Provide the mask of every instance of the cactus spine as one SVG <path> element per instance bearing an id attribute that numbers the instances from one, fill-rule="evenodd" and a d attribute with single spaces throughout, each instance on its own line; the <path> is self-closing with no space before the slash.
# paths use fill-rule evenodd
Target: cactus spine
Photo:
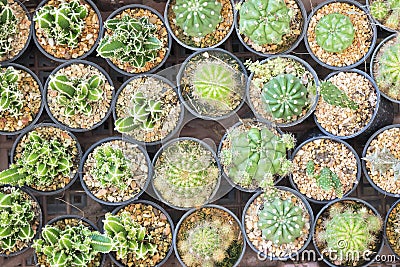
<path id="1" fill-rule="evenodd" d="M 14 37 L 18 32 L 17 25 L 18 21 L 12 9 L 8 4 L 8 0 L 0 0 L 0 53 L 0 57 L 7 54 L 13 50 L 12 43 Z"/>
<path id="2" fill-rule="evenodd" d="M 324 101 L 331 105 L 338 106 L 344 108 L 349 108 L 355 110 L 359 109 L 357 103 L 350 99 L 344 92 L 331 82 L 330 81 L 326 81 L 321 83 L 321 88 L 320 90 L 322 98 L 323 96 Z"/>
<path id="3" fill-rule="evenodd" d="M 375 147 L 375 151 L 371 154 L 363 158 L 362 159 L 369 162 L 371 165 L 372 172 L 378 171 L 380 175 L 384 174 L 386 172 L 391 169 L 393 170 L 394 180 L 396 181 L 399 179 L 400 175 L 400 160 L 395 157 L 387 147 L 382 148 Z"/>
<path id="4" fill-rule="evenodd" d="M 0 73 L 0 113 L 8 112 L 12 117 L 17 117 L 21 115 L 21 110 L 24 105 L 25 101 L 23 93 L 20 90 L 18 86 L 18 80 L 19 76 L 18 72 L 14 67 L 10 66 L 5 71 Z"/>
<path id="5" fill-rule="evenodd" d="M 315 171 L 315 165 L 314 161 L 311 160 L 307 162 L 306 171 L 307 175 L 315 178 L 317 184 L 321 189 L 325 190 L 329 190 L 334 189 L 337 196 L 337 197 L 341 198 L 343 197 L 343 193 L 342 184 L 340 180 L 337 175 L 330 168 L 326 167 L 322 168 L 318 175 Z"/>
<path id="6" fill-rule="evenodd" d="M 394 30 L 398 30 L 400 26 L 400 1 L 398 0 L 390 0 L 386 1 L 380 0 L 376 0 L 378 1 L 373 1 L 370 6 L 370 11 L 372 16 L 379 21 L 385 26 Z"/>

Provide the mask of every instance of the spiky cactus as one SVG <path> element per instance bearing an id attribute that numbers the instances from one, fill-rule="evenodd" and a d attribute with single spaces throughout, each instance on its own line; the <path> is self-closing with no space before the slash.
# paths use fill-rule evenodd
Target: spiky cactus
<path id="1" fill-rule="evenodd" d="M 65 45 L 72 48 L 77 47 L 82 33 L 85 26 L 85 19 L 88 14 L 88 11 L 85 5 L 80 4 L 80 0 L 73 0 L 69 2 L 63 0 L 58 6 L 46 5 L 40 8 L 34 16 L 34 20 L 37 24 L 39 28 L 44 30 L 48 38 L 52 38 L 55 42 L 56 45 Z"/>
<path id="2" fill-rule="evenodd" d="M 274 118 L 278 118 L 282 119 L 289 120 L 294 116 L 300 115 L 308 103 L 307 100 L 307 89 L 301 82 L 299 78 L 291 74 L 283 74 L 275 77 L 270 80 L 264 86 L 262 92 L 262 100 L 268 110 Z"/>
<path id="3" fill-rule="evenodd" d="M 61 74 L 58 74 L 50 78 L 49 88 L 58 92 L 57 99 L 57 103 L 64 108 L 64 115 L 68 117 L 81 113 L 86 116 L 91 116 L 93 108 L 92 105 L 102 99 L 103 93 L 102 85 L 106 82 L 103 76 L 96 74 L 90 77 L 84 78 L 76 78 Z"/>
<path id="4" fill-rule="evenodd" d="M 396 181 L 399 179 L 400 175 L 400 159 L 397 159 L 391 152 L 387 147 L 380 148 L 376 147 L 374 152 L 369 155 L 367 155 L 363 158 L 362 159 L 370 163 L 372 172 L 379 172 L 379 176 L 391 169 L 393 170 L 394 180 Z"/>
<path id="5" fill-rule="evenodd" d="M 318 45 L 328 52 L 335 53 L 339 53 L 343 51 L 351 45 L 354 39 L 355 31 L 352 23 L 349 17 L 345 15 L 338 13 L 332 13 L 322 17 L 318 22 L 315 30 L 316 40 Z"/>
<path id="6" fill-rule="evenodd" d="M 311 160 L 307 162 L 306 170 L 306 174 L 309 176 L 314 177 L 316 180 L 317 185 L 324 190 L 329 190 L 334 189 L 336 194 L 339 198 L 343 197 L 343 193 L 342 184 L 336 173 L 333 172 L 330 168 L 326 167 L 322 168 L 320 172 L 318 173 L 315 172 L 315 162 Z"/>
<path id="7" fill-rule="evenodd" d="M 0 113 L 8 112 L 10 116 L 17 117 L 21 115 L 22 111 L 22 107 L 24 106 L 25 100 L 23 93 L 20 90 L 18 84 L 19 75 L 17 70 L 11 66 L 4 71 L 0 72 Z"/>
<path id="8" fill-rule="evenodd" d="M 9 5 L 7 0 L 0 0 L 0 53 L 0 57 L 7 54 L 13 50 L 12 43 L 14 36 L 18 33 L 18 29 L 17 25 L 18 21 L 12 9 Z"/>
<path id="9" fill-rule="evenodd" d="M 110 19 L 105 22 L 104 26 L 107 30 L 111 31 L 111 35 L 106 34 L 99 44 L 96 51 L 101 57 L 128 63 L 137 68 L 142 68 L 149 62 L 153 62 L 157 57 L 158 51 L 162 46 L 162 42 L 156 37 L 157 27 L 156 25 L 151 23 L 148 18 L 144 17 L 139 19 L 126 15 L 121 18 Z"/>
<path id="10" fill-rule="evenodd" d="M 359 109 L 357 103 L 352 100 L 347 96 L 345 92 L 344 92 L 331 82 L 330 81 L 326 81 L 321 83 L 320 91 L 322 98 L 323 96 L 324 101 L 331 105 L 338 106 L 344 108 L 349 108 L 355 110 Z"/>
<path id="11" fill-rule="evenodd" d="M 400 1 L 398 0 L 390 0 L 386 1 L 380 0 L 376 0 L 378 1 L 373 1 L 370 6 L 370 11 L 372 16 L 376 19 L 383 23 L 383 25 L 395 30 L 399 29 L 400 23 Z"/>
<path id="12" fill-rule="evenodd" d="M 378 20 L 382 20 L 386 18 L 389 12 L 389 9 L 387 4 L 386 1 L 374 1 L 370 6 L 370 12 L 373 17 Z"/>
<path id="13" fill-rule="evenodd" d="M 217 0 L 176 0 L 175 4 L 172 9 L 176 15 L 175 22 L 179 27 L 181 27 L 186 35 L 196 37 L 202 37 L 216 30 L 217 25 L 222 21 L 222 17 L 220 13 L 222 9 L 222 4 Z"/>

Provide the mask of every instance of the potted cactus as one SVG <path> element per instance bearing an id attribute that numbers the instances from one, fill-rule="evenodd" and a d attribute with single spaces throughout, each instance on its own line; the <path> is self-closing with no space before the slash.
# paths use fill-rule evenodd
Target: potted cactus
<path id="1" fill-rule="evenodd" d="M 219 146 L 218 155 L 220 159 L 222 167 L 230 182 L 240 190 L 253 191 L 259 188 L 261 183 L 276 183 L 283 177 L 290 173 L 292 168 L 291 161 L 287 159 L 288 150 L 293 148 L 295 141 L 293 136 L 289 134 L 284 134 L 278 129 L 266 124 L 253 120 L 243 120 L 230 128 L 222 139 Z"/>
<path id="2" fill-rule="evenodd" d="M 313 243 L 324 262 L 332 266 L 366 266 L 372 262 L 383 246 L 382 237 L 382 219 L 377 211 L 368 203 L 360 199 L 352 198 L 343 198 L 345 199 L 336 200 L 323 207 L 316 217 L 314 228 L 314 232 Z"/>
<path id="3" fill-rule="evenodd" d="M 369 12 L 373 18 L 378 24 L 380 26 L 386 30 L 391 31 L 400 31 L 400 0 L 390 0 L 386 1 L 382 0 L 367 0 L 367 5 Z"/>
<path id="4" fill-rule="evenodd" d="M 151 162 L 146 150 L 134 143 L 119 137 L 110 137 L 99 141 L 91 146 L 84 155 L 80 165 L 79 171 L 81 183 L 87 194 L 100 203 L 108 205 L 122 205 L 137 199 L 145 190 L 151 176 Z"/>
<path id="5" fill-rule="evenodd" d="M 148 75 L 142 74 L 131 78 L 122 85 L 117 93 L 113 103 L 113 112 L 115 129 L 126 137 L 134 139 L 142 143 L 151 144 L 157 144 L 173 135 L 178 129 L 183 119 L 184 111 L 180 103 L 173 84 L 169 80 L 157 75 Z"/>
<path id="6" fill-rule="evenodd" d="M 307 14 L 302 1 L 294 0 L 242 0 L 237 4 L 236 9 L 235 27 L 239 39 L 246 48 L 253 52 L 261 56 L 269 56 L 273 54 L 277 54 L 288 53 L 297 47 L 303 37 L 305 29 Z"/>
<path id="7" fill-rule="evenodd" d="M 21 188 L 8 186 L 2 186 L 0 189 L 0 240 L 0 256 L 5 257 L 9 257 L 19 255 L 28 249 L 31 245 L 33 241 L 37 237 L 42 225 L 42 214 L 40 206 L 38 202 L 34 196 L 26 190 Z"/>
<path id="8" fill-rule="evenodd" d="M 88 61 L 78 60 L 72 60 L 61 65 L 54 70 L 50 75 L 45 85 L 44 92 L 44 101 L 46 109 L 48 113 L 55 123 L 60 124 L 72 131 L 87 131 L 95 128 L 103 123 L 108 117 L 111 112 L 111 104 L 114 93 L 114 89 L 112 80 L 106 72 L 96 64 Z"/>
<path id="9" fill-rule="evenodd" d="M 131 76 L 135 74 L 153 72 L 163 64 L 167 58 L 170 51 L 171 43 L 171 38 L 160 14 L 152 8 L 142 5 L 128 5 L 120 8 L 113 12 L 107 19 L 104 24 L 104 30 L 102 38 L 96 50 L 99 56 L 106 59 L 112 68 L 125 75 Z"/>
<path id="10" fill-rule="evenodd" d="M 400 258 L 400 206 L 400 202 L 398 199 L 391 207 L 387 213 L 384 225 L 384 236 L 387 244 L 388 244 L 390 249 L 395 256 L 398 261 Z"/>
<path id="11" fill-rule="evenodd" d="M 363 63 L 368 56 L 372 53 L 376 40 L 376 28 L 372 20 L 368 15 L 364 7 L 358 2 L 351 0 L 330 0 L 322 3 L 315 8 L 309 16 L 305 40 L 306 47 L 309 53 L 316 62 L 327 68 L 336 70 L 353 68 Z"/>
<path id="12" fill-rule="evenodd" d="M 106 213 L 103 223 L 103 227 L 105 235 L 112 240 L 113 245 L 112 252 L 109 254 L 113 262 L 119 267 L 132 266 L 141 266 L 145 267 L 162 266 L 168 259 L 172 252 L 172 242 L 174 226 L 172 220 L 166 211 L 156 204 L 149 201 L 138 201 L 118 208 L 111 213 Z"/>
<path id="13" fill-rule="evenodd" d="M 38 266 L 43 266 L 47 267 L 56 266 L 86 266 L 90 267 L 101 266 L 104 260 L 103 254 L 110 252 L 114 245 L 111 239 L 104 234 L 100 234 L 93 223 L 86 219 L 75 215 L 64 215 L 50 220 L 42 230 L 40 238 L 34 241 L 32 246 L 35 250 L 35 259 Z"/>
<path id="14" fill-rule="evenodd" d="M 3 65 L 0 68 L 0 134 L 11 135 L 19 134 L 24 129 L 37 122 L 43 109 L 42 100 L 42 86 L 37 76 L 29 69 L 21 65 L 11 63 Z"/>
<path id="15" fill-rule="evenodd" d="M 165 19 L 167 28 L 175 40 L 180 44 L 188 49 L 197 50 L 205 48 L 210 48 L 219 46 L 229 37 L 233 30 L 234 12 L 234 5 L 232 0 L 192 0 L 188 1 L 184 0 L 169 0 L 165 9 Z"/>
<path id="16" fill-rule="evenodd" d="M 185 137 L 172 140 L 163 145 L 156 154 L 153 160 L 154 171 L 152 183 L 156 196 L 168 205 L 177 209 L 187 209 L 203 205 L 213 200 L 213 198 L 218 189 L 221 175 L 219 162 L 213 150 L 207 144 L 200 140 L 188 137 Z"/>
<path id="17" fill-rule="evenodd" d="M 188 267 L 201 266 L 224 266 L 229 267 L 236 266 L 240 263 L 245 251 L 245 241 L 243 237 L 244 234 L 239 221 L 236 216 L 229 210 L 221 206 L 215 205 L 206 205 L 202 207 L 190 210 L 183 215 L 177 225 L 174 237 L 174 244 L 175 254 L 182 266 Z"/>
<path id="18" fill-rule="evenodd" d="M 25 185 L 35 192 L 41 194 L 56 194 L 68 188 L 76 180 L 78 167 L 81 156 L 81 149 L 76 137 L 67 131 L 60 128 L 53 124 L 44 123 L 36 125 L 32 130 L 26 130 L 16 139 L 11 152 L 11 157 L 12 163 L 9 168 L 0 172 L 0 184 L 4 184 L 17 185 L 21 186 Z"/>
<path id="19" fill-rule="evenodd" d="M 260 62 L 258 61 L 252 62 L 249 60 L 244 63 L 251 73 L 247 86 L 247 97 L 250 107 L 257 118 L 261 121 L 265 121 L 272 122 L 279 126 L 286 127 L 294 125 L 299 123 L 306 119 L 314 110 L 318 99 L 317 89 L 318 83 L 318 76 L 308 63 L 294 56 L 288 55 L 282 56 L 273 56 Z M 286 98 L 280 92 L 285 92 Z"/>

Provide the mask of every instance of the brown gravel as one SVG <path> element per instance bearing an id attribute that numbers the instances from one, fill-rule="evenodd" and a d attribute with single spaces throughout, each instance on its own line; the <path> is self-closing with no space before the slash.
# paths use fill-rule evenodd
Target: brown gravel
<path id="1" fill-rule="evenodd" d="M 394 251 L 397 255 L 400 255 L 400 204 L 397 204 L 393 209 L 389 215 L 386 224 L 386 233 L 388 242 L 390 246 Z"/>

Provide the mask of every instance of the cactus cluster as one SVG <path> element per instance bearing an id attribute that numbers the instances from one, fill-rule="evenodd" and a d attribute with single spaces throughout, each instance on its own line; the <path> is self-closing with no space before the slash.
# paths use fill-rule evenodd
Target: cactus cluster
<path id="1" fill-rule="evenodd" d="M 278 44 L 282 42 L 282 37 L 290 32 L 290 23 L 293 16 L 293 11 L 287 6 L 283 0 L 266 0 L 262 1 L 256 0 L 245 0 L 242 4 L 239 10 L 240 19 L 239 22 L 239 31 L 246 36 L 257 45 L 274 44 Z"/>
<path id="2" fill-rule="evenodd" d="M 379 21 L 383 22 L 383 24 L 389 28 L 396 30 L 398 30 L 400 26 L 400 1 L 398 0 L 375 0 L 377 1 L 373 1 L 370 5 L 370 12 L 373 17 Z"/>
<path id="3" fill-rule="evenodd" d="M 184 33 L 189 36 L 196 37 L 203 37 L 208 34 L 214 31 L 222 20 L 221 12 L 222 8 L 222 4 L 217 0 L 176 0 L 176 1 L 172 9 L 175 14 L 175 22 L 179 27 L 183 29 Z"/>
<path id="4" fill-rule="evenodd" d="M 108 212 L 105 216 L 105 220 L 103 220 L 104 225 L 104 229 L 106 236 L 112 239 L 113 246 L 112 251 L 116 251 L 117 260 L 126 259 L 128 254 L 132 254 L 135 260 L 145 259 L 154 255 L 158 252 L 157 244 L 152 243 L 152 236 L 148 233 L 147 228 L 132 219 L 130 212 L 124 211 L 117 215 L 113 215 Z"/>
<path id="5" fill-rule="evenodd" d="M 12 41 L 15 37 L 13 36 L 18 33 L 18 29 L 17 25 L 18 21 L 12 9 L 8 4 L 8 0 L 0 0 L 0 34 L 1 32 L 0 39 L 0 57 L 10 52 L 14 49 L 12 46 Z"/>
<path id="6" fill-rule="evenodd" d="M 0 72 L 0 113 L 8 112 L 9 116 L 18 117 L 21 113 L 22 108 L 24 105 L 25 99 L 23 94 L 20 90 L 18 84 L 18 80 L 19 76 L 18 71 L 14 67 L 10 66 L 4 71 Z"/>
<path id="7" fill-rule="evenodd" d="M 375 147 L 375 151 L 369 155 L 366 156 L 362 158 L 363 160 L 367 161 L 371 164 L 371 168 L 372 172 L 377 172 L 381 175 L 390 170 L 393 170 L 394 180 L 396 181 L 399 179 L 400 175 L 400 159 L 398 159 L 392 154 L 390 150 L 386 147 L 381 148 Z"/>
<path id="8" fill-rule="evenodd" d="M 162 46 L 162 42 L 156 37 L 157 26 L 151 23 L 148 18 L 144 17 L 139 19 L 126 15 L 121 18 L 108 19 L 103 26 L 112 33 L 103 37 L 98 46 L 96 51 L 101 57 L 119 61 L 123 63 L 127 63 L 136 68 L 143 68 L 147 63 L 152 62 L 157 58 L 158 52 Z"/>
<path id="9" fill-rule="evenodd" d="M 331 82 L 330 81 L 326 81 L 321 83 L 320 92 L 321 96 L 322 96 L 324 101 L 331 105 L 332 105 L 344 108 L 349 108 L 355 110 L 359 109 L 357 103 L 352 100 L 347 96 L 345 92 L 344 92 Z"/>
<path id="10" fill-rule="evenodd" d="M 102 88 L 105 82 L 105 78 L 103 76 L 96 74 L 90 77 L 74 78 L 62 74 L 58 74 L 50 78 L 49 84 L 49 88 L 58 92 L 57 99 L 57 103 L 64 108 L 64 116 L 70 117 L 78 113 L 80 113 L 86 116 L 91 116 L 93 108 L 92 105 L 103 98 L 103 90 Z"/>
<path id="11" fill-rule="evenodd" d="M 80 4 L 80 0 L 73 0 L 69 2 L 63 0 L 58 6 L 46 5 L 40 8 L 34 16 L 34 20 L 37 24 L 39 29 L 43 29 L 47 36 L 47 38 L 52 38 L 56 45 L 65 45 L 72 48 L 77 47 L 82 33 L 85 26 L 85 19 L 88 14 L 88 10 L 85 5 Z"/>
<path id="12" fill-rule="evenodd" d="M 154 128 L 156 123 L 161 119 L 161 115 L 163 111 L 162 102 L 152 99 L 147 99 L 142 92 L 135 92 L 131 98 L 130 106 L 127 107 L 128 116 L 119 118 L 115 121 L 115 129 L 119 132 L 124 133 L 128 133 L 138 128 L 145 131 L 152 131 Z"/>
<path id="13" fill-rule="evenodd" d="M 329 190 L 334 189 L 336 194 L 339 198 L 343 197 L 343 193 L 342 184 L 336 173 L 333 172 L 330 168 L 326 167 L 322 168 L 319 173 L 315 173 L 315 162 L 311 160 L 307 162 L 306 169 L 306 173 L 307 175 L 316 179 L 316 182 L 319 187 L 324 190 Z"/>
<path id="14" fill-rule="evenodd" d="M 335 53 L 339 53 L 343 51 L 349 47 L 353 42 L 355 35 L 355 31 L 352 23 L 349 17 L 345 15 L 338 13 L 332 13 L 322 17 L 318 22 L 315 31 L 316 40 L 318 45 L 328 52 Z"/>

